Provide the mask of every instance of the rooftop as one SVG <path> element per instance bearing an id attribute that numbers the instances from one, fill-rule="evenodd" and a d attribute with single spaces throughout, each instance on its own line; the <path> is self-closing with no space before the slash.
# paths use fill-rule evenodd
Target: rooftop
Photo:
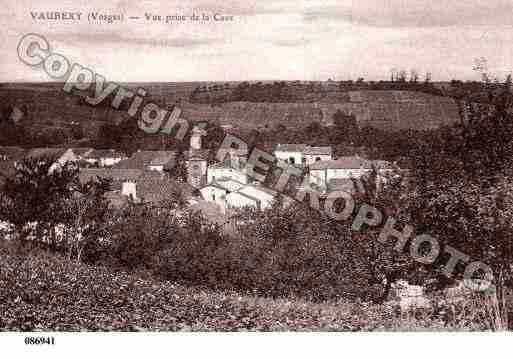
<path id="1" fill-rule="evenodd" d="M 292 152 L 304 152 L 308 146 L 305 144 L 278 144 L 276 147 L 275 151 Z"/>
<path id="2" fill-rule="evenodd" d="M 81 147 L 74 147 L 76 148 L 71 148 L 71 149 L 75 155 L 80 156 L 85 156 L 93 152 L 94 150 L 93 148 Z"/>
<path id="3" fill-rule="evenodd" d="M 372 169 L 371 161 L 365 159 L 358 156 L 347 156 L 345 157 L 341 157 L 335 160 L 319 161 L 314 163 L 310 166 L 310 170 L 338 169 L 361 169 L 359 168 L 368 169 Z"/>
<path id="4" fill-rule="evenodd" d="M 214 183 L 220 187 L 229 191 L 232 192 L 236 191 L 245 186 L 246 185 L 242 183 L 231 178 L 224 177 L 215 180 Z"/>
<path id="5" fill-rule="evenodd" d="M 119 169 L 138 169 L 145 170 L 149 165 L 158 166 L 173 167 L 175 163 L 176 153 L 175 151 L 139 151 L 134 153 L 131 157 L 120 162 L 113 167 Z"/>
<path id="6" fill-rule="evenodd" d="M 86 153 L 85 158 L 90 159 L 111 158 L 121 158 L 126 156 L 122 153 L 113 149 L 103 149 L 97 150 L 99 149 L 92 149 L 94 150 L 87 154 Z"/>
<path id="7" fill-rule="evenodd" d="M 133 169 L 120 169 L 98 168 L 82 168 L 79 172 L 79 179 L 82 183 L 87 182 L 98 177 L 101 178 L 107 178 L 111 179 L 115 181 L 134 181 L 143 175 L 143 170 Z"/>
<path id="8" fill-rule="evenodd" d="M 158 176 L 150 172 L 146 172 L 137 180 L 137 196 L 145 202 L 158 203 L 174 199 L 178 196 L 183 196 L 184 199 L 191 197 L 195 189 L 187 183 L 173 180 L 164 175 Z"/>
<path id="9" fill-rule="evenodd" d="M 331 155 L 332 153 L 332 149 L 330 146 L 326 146 L 324 147 L 307 147 L 304 152 L 305 154 L 310 155 Z"/>

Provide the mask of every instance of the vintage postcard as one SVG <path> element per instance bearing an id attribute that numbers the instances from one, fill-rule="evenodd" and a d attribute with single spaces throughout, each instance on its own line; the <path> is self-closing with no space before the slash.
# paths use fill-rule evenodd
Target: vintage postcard
<path id="1" fill-rule="evenodd" d="M 0 332 L 15 336 L 21 350 L 45 350 L 82 337 L 78 332 L 126 333 L 115 337 L 130 343 L 129 332 L 142 332 L 146 338 L 164 332 L 171 339 L 175 332 L 335 332 L 350 343 L 358 332 L 436 332 L 442 337 L 449 332 L 507 332 L 513 327 L 513 92 L 513 2 L 509 0 L 329 0 L 127 1 L 3 0 L 0 13 Z"/>

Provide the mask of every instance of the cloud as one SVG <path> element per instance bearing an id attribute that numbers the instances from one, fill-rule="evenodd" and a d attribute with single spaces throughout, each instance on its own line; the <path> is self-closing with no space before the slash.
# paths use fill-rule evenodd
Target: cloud
<path id="1" fill-rule="evenodd" d="M 196 38 L 189 36 L 182 35 L 182 36 L 171 38 L 148 37 L 148 38 L 137 36 L 124 36 L 117 33 L 107 32 L 109 33 L 60 33 L 49 35 L 49 39 L 70 43 L 103 44 L 108 43 L 112 43 L 120 45 L 147 45 L 156 47 L 189 48 L 204 45 L 210 45 L 224 41 L 220 39 L 204 38 Z"/>
<path id="2" fill-rule="evenodd" d="M 216 2 L 215 6 L 212 2 L 198 2 L 198 4 L 192 6 L 196 9 L 230 15 L 241 16 L 252 16 L 270 14 L 277 14 L 289 11 L 291 7 L 297 8 L 297 4 L 286 0 L 269 2 L 250 0 L 226 0 L 222 2 Z"/>
<path id="3" fill-rule="evenodd" d="M 311 43 L 311 40 L 302 38 L 300 39 L 296 39 L 278 40 L 274 40 L 270 41 L 273 45 L 281 47 L 299 47 L 307 45 Z"/>
<path id="4" fill-rule="evenodd" d="M 322 6 L 306 9 L 303 13 L 303 20 L 307 22 L 329 20 L 347 22 L 374 27 L 439 27 L 463 25 L 511 25 L 511 17 L 513 13 L 513 2 L 506 0 L 489 0 L 485 2 L 478 0 L 471 0 L 460 2 L 449 0 L 360 0 L 347 4 Z"/>

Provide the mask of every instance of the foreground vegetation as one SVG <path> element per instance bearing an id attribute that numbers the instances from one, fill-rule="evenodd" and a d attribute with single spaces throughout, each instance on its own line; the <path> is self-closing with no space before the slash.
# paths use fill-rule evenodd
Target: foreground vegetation
<path id="1" fill-rule="evenodd" d="M 142 273 L 134 274 L 113 271 L 106 268 L 72 263 L 54 254 L 22 252 L 2 244 L 0 248 L 0 313 L 0 330 L 21 330 L 26 331 L 49 330 L 101 330 L 137 331 L 146 330 L 188 331 L 301 331 L 414 330 L 487 330 L 487 324 L 481 321 L 471 320 L 463 312 L 452 318 L 442 311 L 401 314 L 392 304 L 376 305 L 345 301 L 321 303 L 314 303 L 300 300 L 272 299 L 183 286 L 168 282 L 159 282 Z"/>

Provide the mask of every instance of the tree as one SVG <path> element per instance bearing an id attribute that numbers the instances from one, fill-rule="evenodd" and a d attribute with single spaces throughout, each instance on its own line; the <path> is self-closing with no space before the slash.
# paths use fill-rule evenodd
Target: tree
<path id="1" fill-rule="evenodd" d="M 21 161 L 16 167 L 16 174 L 7 178 L 0 194 L 0 218 L 12 225 L 12 234 L 23 246 L 29 243 L 39 246 L 44 246 L 53 250 L 63 250 L 68 247 L 67 234 L 72 231 L 81 238 L 90 236 L 100 221 L 106 210 L 106 204 L 103 197 L 108 188 L 108 184 L 103 181 L 97 181 L 81 184 L 78 179 L 78 167 L 71 163 L 56 165 L 56 157 L 44 157 L 42 158 L 28 158 Z"/>
<path id="2" fill-rule="evenodd" d="M 410 74 L 410 82 L 415 84 L 418 83 L 419 75 L 417 70 L 413 69 L 411 69 Z"/>
<path id="3" fill-rule="evenodd" d="M 510 91 L 511 79 L 510 76 L 499 91 L 488 90 L 488 103 L 479 103 L 469 100 L 460 102 L 460 123 L 442 129 L 434 136 L 426 137 L 419 144 L 412 157 L 412 168 L 409 193 L 408 207 L 411 222 L 422 231 L 427 231 L 438 239 L 442 246 L 451 246 L 468 255 L 472 260 L 486 263 L 493 271 L 493 284 L 496 289 L 492 297 L 498 309 L 496 319 L 499 327 L 506 328 L 508 321 L 505 300 L 505 286 L 513 285 L 513 252 L 510 237 L 513 230 L 513 217 L 510 209 L 513 203 L 511 172 L 511 160 L 513 152 L 513 96 Z M 461 267 L 452 277 L 462 278 Z M 480 279 L 486 273 L 479 271 Z M 439 265 L 444 268 L 441 259 Z"/>
<path id="4" fill-rule="evenodd" d="M 81 124 L 77 124 L 79 125 L 74 125 L 71 130 L 71 134 L 72 136 L 75 140 L 79 140 L 84 138 L 84 132 L 83 128 Z"/>
<path id="5" fill-rule="evenodd" d="M 74 259 L 79 263 L 82 259 L 85 250 L 86 260 L 92 260 L 93 253 L 98 249 L 99 245 L 98 238 L 106 233 L 108 227 L 107 220 L 109 213 L 109 203 L 104 194 L 110 189 L 111 179 L 96 178 L 84 183 L 80 182 L 76 176 L 73 181 L 72 188 L 73 193 L 71 197 L 66 198 L 62 201 L 63 213 L 62 221 L 64 225 L 66 253 L 68 260 Z"/>
<path id="6" fill-rule="evenodd" d="M 358 134 L 359 130 L 358 124 L 356 118 L 353 114 L 349 114 L 349 115 L 345 113 L 339 109 L 334 113 L 333 117 L 333 121 L 335 128 L 335 136 L 340 139 L 342 138 L 349 141 L 353 142 Z"/>

